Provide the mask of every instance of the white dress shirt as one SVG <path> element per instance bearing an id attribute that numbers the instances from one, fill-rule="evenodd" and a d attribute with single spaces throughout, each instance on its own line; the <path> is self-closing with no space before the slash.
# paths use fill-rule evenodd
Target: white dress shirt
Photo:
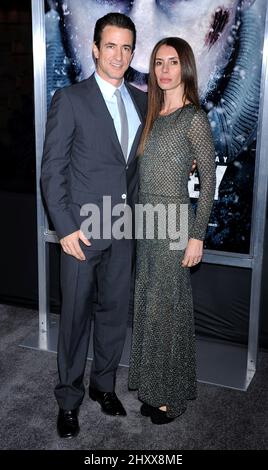
<path id="1" fill-rule="evenodd" d="M 95 71 L 95 78 L 99 87 L 108 109 L 114 122 L 115 127 L 119 142 L 120 142 L 121 132 L 121 122 L 117 104 L 117 100 L 114 94 L 116 88 L 112 84 L 101 78 Z M 129 136 L 128 145 L 128 157 L 132 146 L 138 129 L 141 123 L 140 119 L 137 113 L 135 106 L 129 93 L 123 81 L 119 88 L 122 98 L 124 102 L 126 110 L 128 121 Z"/>

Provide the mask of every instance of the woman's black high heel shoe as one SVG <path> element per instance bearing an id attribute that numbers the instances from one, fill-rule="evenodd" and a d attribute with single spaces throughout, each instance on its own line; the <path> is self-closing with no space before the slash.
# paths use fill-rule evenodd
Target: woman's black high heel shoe
<path id="1" fill-rule="evenodd" d="M 154 408 L 152 413 L 150 417 L 153 424 L 161 425 L 162 424 L 166 424 L 171 422 L 174 421 L 175 418 L 171 418 L 167 416 L 167 412 L 159 409 L 160 408 Z"/>
<path id="2" fill-rule="evenodd" d="M 143 416 L 150 417 L 152 414 L 155 408 L 148 404 L 144 403 L 141 406 L 140 411 Z"/>
<path id="3" fill-rule="evenodd" d="M 171 418 L 167 417 L 166 411 L 163 411 L 156 407 L 152 407 L 151 405 L 144 403 L 141 406 L 140 411 L 143 416 L 150 417 L 153 424 L 158 424 L 158 425 L 162 424 L 166 424 L 171 422 L 176 418 Z"/>

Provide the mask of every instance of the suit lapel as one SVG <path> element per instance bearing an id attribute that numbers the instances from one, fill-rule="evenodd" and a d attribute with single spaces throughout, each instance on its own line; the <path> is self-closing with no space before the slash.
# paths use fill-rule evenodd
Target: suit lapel
<path id="1" fill-rule="evenodd" d="M 135 99 L 134 94 L 131 88 L 128 84 L 129 83 L 125 82 L 126 87 L 130 95 L 138 115 L 141 122 L 140 126 L 138 128 L 132 145 L 128 159 L 128 163 L 135 157 L 137 148 L 140 140 L 144 124 L 144 118 L 138 105 Z"/>
<path id="2" fill-rule="evenodd" d="M 105 133 L 110 136 L 112 142 L 115 146 L 117 151 L 115 153 L 118 158 L 125 163 L 125 159 L 122 151 L 120 142 L 119 142 L 113 120 L 105 102 L 104 98 L 96 81 L 94 75 L 90 75 L 87 82 L 89 91 L 88 98 L 90 102 L 91 108 L 93 103 L 93 112 L 97 119 L 101 121 Z"/>
<path id="3" fill-rule="evenodd" d="M 132 146 L 130 152 L 128 159 L 128 163 L 135 158 L 138 146 L 141 136 L 143 128 L 142 122 L 137 130 Z"/>
<path id="4" fill-rule="evenodd" d="M 87 99 L 89 100 L 91 109 L 93 103 L 93 112 L 97 119 L 101 121 L 104 130 L 110 137 L 117 150 L 116 153 L 118 159 L 125 164 L 125 160 L 119 140 L 116 131 L 113 120 L 108 109 L 102 94 L 93 74 L 87 80 L 88 90 L 89 90 Z M 137 112 L 140 119 L 141 123 L 137 130 L 130 152 L 128 159 L 128 163 L 135 157 L 137 146 L 139 142 L 141 135 L 143 127 L 143 122 L 144 120 L 140 109 L 135 99 L 134 94 L 131 88 L 125 81 L 125 84 L 130 95 Z"/>

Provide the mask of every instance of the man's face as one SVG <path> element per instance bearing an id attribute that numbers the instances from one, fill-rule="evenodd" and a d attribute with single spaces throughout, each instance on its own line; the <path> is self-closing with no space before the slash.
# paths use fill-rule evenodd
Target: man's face
<path id="1" fill-rule="evenodd" d="M 101 35 L 101 39 L 99 49 L 95 43 L 93 46 L 93 53 L 98 65 L 96 68 L 98 73 L 102 78 L 115 86 L 120 85 L 125 73 L 128 68 L 132 58 L 133 34 L 130 30 L 109 25 L 104 28 Z"/>
<path id="2" fill-rule="evenodd" d="M 75 60 L 81 69 L 81 77 L 87 77 L 93 72 L 94 66 L 91 55 L 92 38 L 95 23 L 98 18 L 112 11 L 119 11 L 130 16 L 136 25 L 137 33 L 137 44 L 132 66 L 135 71 L 141 74 L 148 73 L 150 54 L 157 41 L 167 36 L 179 36 L 186 40 L 192 47 L 196 58 L 200 91 L 203 96 L 215 85 L 222 71 L 229 59 L 237 26 L 236 21 L 236 14 L 239 8 L 253 2 L 250 0 L 108 0 L 64 0 L 61 4 L 70 47 Z"/>

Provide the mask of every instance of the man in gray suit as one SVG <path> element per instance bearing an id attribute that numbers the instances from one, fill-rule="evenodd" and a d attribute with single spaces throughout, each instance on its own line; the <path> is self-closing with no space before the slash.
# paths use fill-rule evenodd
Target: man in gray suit
<path id="1" fill-rule="evenodd" d="M 146 94 L 123 81 L 124 74 L 128 68 L 134 52 L 136 37 L 135 26 L 129 17 L 119 13 L 109 13 L 98 20 L 95 26 L 93 52 L 96 62 L 96 72 L 90 78 L 72 86 L 57 91 L 54 95 L 48 116 L 41 179 L 45 202 L 62 247 L 61 269 L 62 307 L 58 345 L 59 382 L 55 389 L 55 395 L 59 405 L 59 412 L 57 426 L 60 437 L 69 438 L 76 436 L 79 431 L 78 410 L 85 393 L 83 381 L 89 341 L 93 299 L 96 284 L 98 297 L 94 325 L 94 356 L 91 371 L 89 393 L 90 398 L 100 403 L 102 411 L 110 415 L 126 416 L 126 412 L 115 392 L 115 378 L 124 343 L 127 325 L 133 250 L 133 241 L 130 236 L 120 239 L 107 235 L 107 228 L 117 217 L 107 218 L 107 208 L 103 209 L 103 195 L 111 201 L 111 210 L 119 203 L 133 207 L 136 201 L 138 178 L 136 152 L 142 130 L 146 109 Z M 101 226 L 92 230 L 93 236 L 89 236 L 81 226 L 88 214 L 88 202 L 100 211 Z"/>

